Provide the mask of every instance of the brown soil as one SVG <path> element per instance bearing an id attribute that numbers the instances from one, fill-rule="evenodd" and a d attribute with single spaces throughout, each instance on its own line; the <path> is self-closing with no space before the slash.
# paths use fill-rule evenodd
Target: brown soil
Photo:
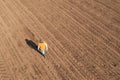
<path id="1" fill-rule="evenodd" d="M 120 0 L 0 0 L 0 80 L 120 80 Z M 35 48 L 35 44 L 37 39 L 42 39 L 46 41 L 49 45 L 49 49 L 44 58 Z"/>

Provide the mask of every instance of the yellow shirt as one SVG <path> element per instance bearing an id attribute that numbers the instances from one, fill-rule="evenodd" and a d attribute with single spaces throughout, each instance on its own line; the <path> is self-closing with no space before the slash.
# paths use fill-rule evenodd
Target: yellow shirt
<path id="1" fill-rule="evenodd" d="M 41 43 L 39 41 L 38 46 L 39 46 L 41 50 L 45 50 L 46 48 L 46 43 L 45 42 Z"/>

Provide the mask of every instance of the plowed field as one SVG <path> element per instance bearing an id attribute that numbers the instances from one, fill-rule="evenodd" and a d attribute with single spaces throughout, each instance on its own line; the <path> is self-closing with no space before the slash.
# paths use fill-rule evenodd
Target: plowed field
<path id="1" fill-rule="evenodd" d="M 120 80 L 120 0 L 0 0 L 0 80 Z M 48 43 L 49 49 L 44 58 L 39 52 L 34 49 L 36 40 L 43 39 Z"/>

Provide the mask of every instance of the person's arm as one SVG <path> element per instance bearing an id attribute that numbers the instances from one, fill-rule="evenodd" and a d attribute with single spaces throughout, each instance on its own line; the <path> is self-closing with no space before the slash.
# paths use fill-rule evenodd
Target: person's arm
<path id="1" fill-rule="evenodd" d="M 40 47 L 38 45 L 38 51 Z"/>
<path id="2" fill-rule="evenodd" d="M 46 51 L 48 51 L 48 45 L 46 44 L 45 43 L 46 47 Z"/>

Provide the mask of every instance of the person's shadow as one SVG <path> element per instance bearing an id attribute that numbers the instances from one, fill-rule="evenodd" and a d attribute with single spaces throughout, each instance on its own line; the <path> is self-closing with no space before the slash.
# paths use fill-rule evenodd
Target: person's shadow
<path id="1" fill-rule="evenodd" d="M 37 45 L 31 40 L 25 39 L 26 42 L 29 47 L 30 47 L 39 53 L 43 56 L 46 57 L 37 49 Z"/>

